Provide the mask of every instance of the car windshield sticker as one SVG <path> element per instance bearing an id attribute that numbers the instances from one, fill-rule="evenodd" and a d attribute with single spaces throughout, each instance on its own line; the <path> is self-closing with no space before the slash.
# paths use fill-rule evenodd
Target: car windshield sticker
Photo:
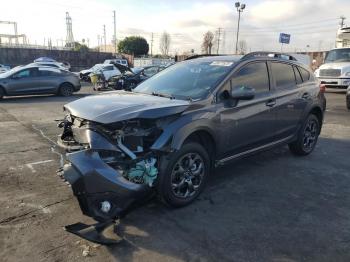
<path id="1" fill-rule="evenodd" d="M 222 61 L 214 61 L 209 65 L 214 66 L 225 66 L 227 67 L 232 65 L 233 63 L 234 62 Z"/>

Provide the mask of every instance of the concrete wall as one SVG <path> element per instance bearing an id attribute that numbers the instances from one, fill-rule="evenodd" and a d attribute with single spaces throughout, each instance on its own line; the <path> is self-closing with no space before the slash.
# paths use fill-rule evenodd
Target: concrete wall
<path id="1" fill-rule="evenodd" d="M 92 52 L 81 52 L 62 50 L 51 50 L 39 49 L 17 48 L 6 48 L 0 47 L 0 64 L 8 65 L 12 67 L 19 65 L 23 65 L 31 63 L 38 57 L 49 57 L 54 59 L 60 62 L 69 62 L 71 65 L 71 71 L 79 71 L 83 69 L 89 68 L 94 65 L 98 63 L 103 63 L 104 60 L 113 58 L 112 53 Z"/>

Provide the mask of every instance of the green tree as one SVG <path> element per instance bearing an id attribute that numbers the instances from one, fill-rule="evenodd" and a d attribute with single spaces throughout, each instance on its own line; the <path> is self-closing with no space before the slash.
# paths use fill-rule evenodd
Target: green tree
<path id="1" fill-rule="evenodd" d="M 136 56 L 139 56 L 148 54 L 149 49 L 149 45 L 146 40 L 145 38 L 137 36 L 129 36 L 131 37 L 127 37 L 123 40 L 118 43 L 118 51 L 121 53 L 132 54 Z"/>
<path id="2" fill-rule="evenodd" d="M 89 50 L 89 49 L 85 44 L 81 44 L 78 42 L 73 42 L 75 43 L 67 44 L 64 46 L 72 48 L 73 51 L 88 52 Z"/>

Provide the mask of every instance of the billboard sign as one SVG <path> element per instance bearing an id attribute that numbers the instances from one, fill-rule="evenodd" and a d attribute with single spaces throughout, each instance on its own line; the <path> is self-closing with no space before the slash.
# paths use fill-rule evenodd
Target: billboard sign
<path id="1" fill-rule="evenodd" d="M 280 33 L 279 40 L 280 43 L 283 44 L 288 44 L 290 43 L 290 39 L 291 35 L 290 34 Z"/>

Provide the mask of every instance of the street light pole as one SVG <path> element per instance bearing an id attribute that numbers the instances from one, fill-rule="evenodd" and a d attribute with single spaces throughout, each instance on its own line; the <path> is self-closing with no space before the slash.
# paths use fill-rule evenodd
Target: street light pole
<path id="1" fill-rule="evenodd" d="M 238 13 L 238 21 L 237 30 L 236 41 L 235 54 L 239 53 L 238 52 L 238 45 L 239 33 L 240 23 L 241 11 L 242 13 L 246 6 L 245 4 L 241 4 L 240 2 L 236 2 L 235 5 L 236 8 Z"/>

